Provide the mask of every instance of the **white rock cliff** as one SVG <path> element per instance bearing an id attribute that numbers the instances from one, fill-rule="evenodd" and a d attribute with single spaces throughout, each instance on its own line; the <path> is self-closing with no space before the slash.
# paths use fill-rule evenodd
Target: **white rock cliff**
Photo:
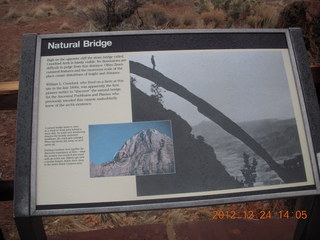
<path id="1" fill-rule="evenodd" d="M 131 175 L 142 175 L 165 174 L 175 173 L 175 171 L 173 143 L 171 138 L 154 129 L 147 129 L 142 131 L 141 131 L 127 140 L 119 151 L 115 155 L 112 161 L 96 165 L 91 162 L 90 171 L 90 177 L 122 176 Z"/>

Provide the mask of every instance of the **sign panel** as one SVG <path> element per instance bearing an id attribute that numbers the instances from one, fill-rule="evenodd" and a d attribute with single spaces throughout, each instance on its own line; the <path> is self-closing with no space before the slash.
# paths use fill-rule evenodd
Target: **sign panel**
<path id="1" fill-rule="evenodd" d="M 318 168 L 311 136 L 289 31 L 281 30 L 273 32 L 257 31 L 246 32 L 216 31 L 198 32 L 173 32 L 112 33 L 61 35 L 38 35 L 35 80 L 32 157 L 31 202 L 31 207 L 35 215 L 61 210 L 66 213 L 75 213 L 130 210 L 199 205 L 235 201 L 298 195 L 302 192 L 318 192 Z"/>

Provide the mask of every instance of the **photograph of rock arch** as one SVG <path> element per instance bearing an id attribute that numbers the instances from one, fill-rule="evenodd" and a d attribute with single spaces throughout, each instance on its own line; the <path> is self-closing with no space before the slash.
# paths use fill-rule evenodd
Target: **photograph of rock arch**
<path id="1" fill-rule="evenodd" d="M 275 49 L 261 50 L 256 49 L 242 50 L 167 51 L 135 53 L 130 56 L 131 89 L 132 97 L 133 121 L 146 121 L 168 119 L 172 121 L 176 159 L 176 174 L 171 176 L 137 176 L 137 187 L 138 195 L 146 195 L 218 190 L 251 187 L 259 187 L 303 182 L 307 180 L 294 107 L 292 103 L 292 92 L 290 84 L 294 84 L 288 75 L 291 71 L 285 63 L 288 56 L 287 50 Z"/>

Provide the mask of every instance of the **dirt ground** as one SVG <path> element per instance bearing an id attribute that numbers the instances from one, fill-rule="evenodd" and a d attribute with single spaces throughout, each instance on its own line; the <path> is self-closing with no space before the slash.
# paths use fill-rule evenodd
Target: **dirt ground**
<path id="1" fill-rule="evenodd" d="M 96 0 L 87 1 L 83 0 L 74 1 L 64 0 L 31 1 L 11 0 L 0 0 L 0 81 L 17 81 L 19 77 L 19 64 L 22 35 L 28 33 L 59 33 L 91 31 L 92 27 L 85 13 L 87 8 L 102 1 Z M 280 199 L 282 200 L 262 201 L 238 204 L 222 205 L 206 207 L 165 210 L 96 215 L 49 217 L 44 217 L 45 229 L 48 235 L 52 235 L 66 232 L 85 231 L 104 228 L 110 228 L 141 224 L 163 223 L 168 224 L 202 220 L 207 220 L 211 218 L 213 210 L 251 210 L 257 212 L 262 210 L 275 212 L 294 209 L 295 199 Z M 15 110 L 0 111 L 0 180 L 12 180 L 14 176 L 16 114 Z M 14 223 L 12 215 L 13 211 L 13 203 L 11 202 L 0 202 L 0 228 L 2 229 L 5 239 L 9 240 L 19 239 Z M 173 6 L 171 11 L 176 14 L 182 12 Z"/>

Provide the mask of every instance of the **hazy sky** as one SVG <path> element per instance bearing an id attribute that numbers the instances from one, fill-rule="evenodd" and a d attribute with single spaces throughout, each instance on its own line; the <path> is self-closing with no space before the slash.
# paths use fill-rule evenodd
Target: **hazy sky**
<path id="1" fill-rule="evenodd" d="M 152 67 L 151 62 L 151 55 L 154 55 L 156 66 L 156 70 L 187 88 L 191 92 L 200 97 L 221 111 L 235 122 L 264 119 L 285 119 L 294 117 L 288 85 L 281 52 L 280 50 L 265 51 L 263 50 L 223 50 L 217 51 L 187 51 L 135 53 L 130 56 L 130 60 L 142 63 L 147 66 Z M 174 110 L 192 125 L 195 125 L 206 119 L 202 114 L 198 113 L 194 106 L 172 93 L 166 91 L 163 98 L 165 107 Z M 137 80 L 136 86 L 150 95 L 151 82 L 136 76 Z"/>
<path id="2" fill-rule="evenodd" d="M 154 121 L 150 122 L 135 122 L 131 123 L 111 124 L 89 125 L 89 147 L 90 161 L 96 164 L 100 164 L 108 161 L 112 161 L 114 156 L 121 148 L 126 141 L 133 136 L 139 132 L 146 129 L 155 129 L 164 134 L 172 138 L 171 125 L 171 121 Z"/>

